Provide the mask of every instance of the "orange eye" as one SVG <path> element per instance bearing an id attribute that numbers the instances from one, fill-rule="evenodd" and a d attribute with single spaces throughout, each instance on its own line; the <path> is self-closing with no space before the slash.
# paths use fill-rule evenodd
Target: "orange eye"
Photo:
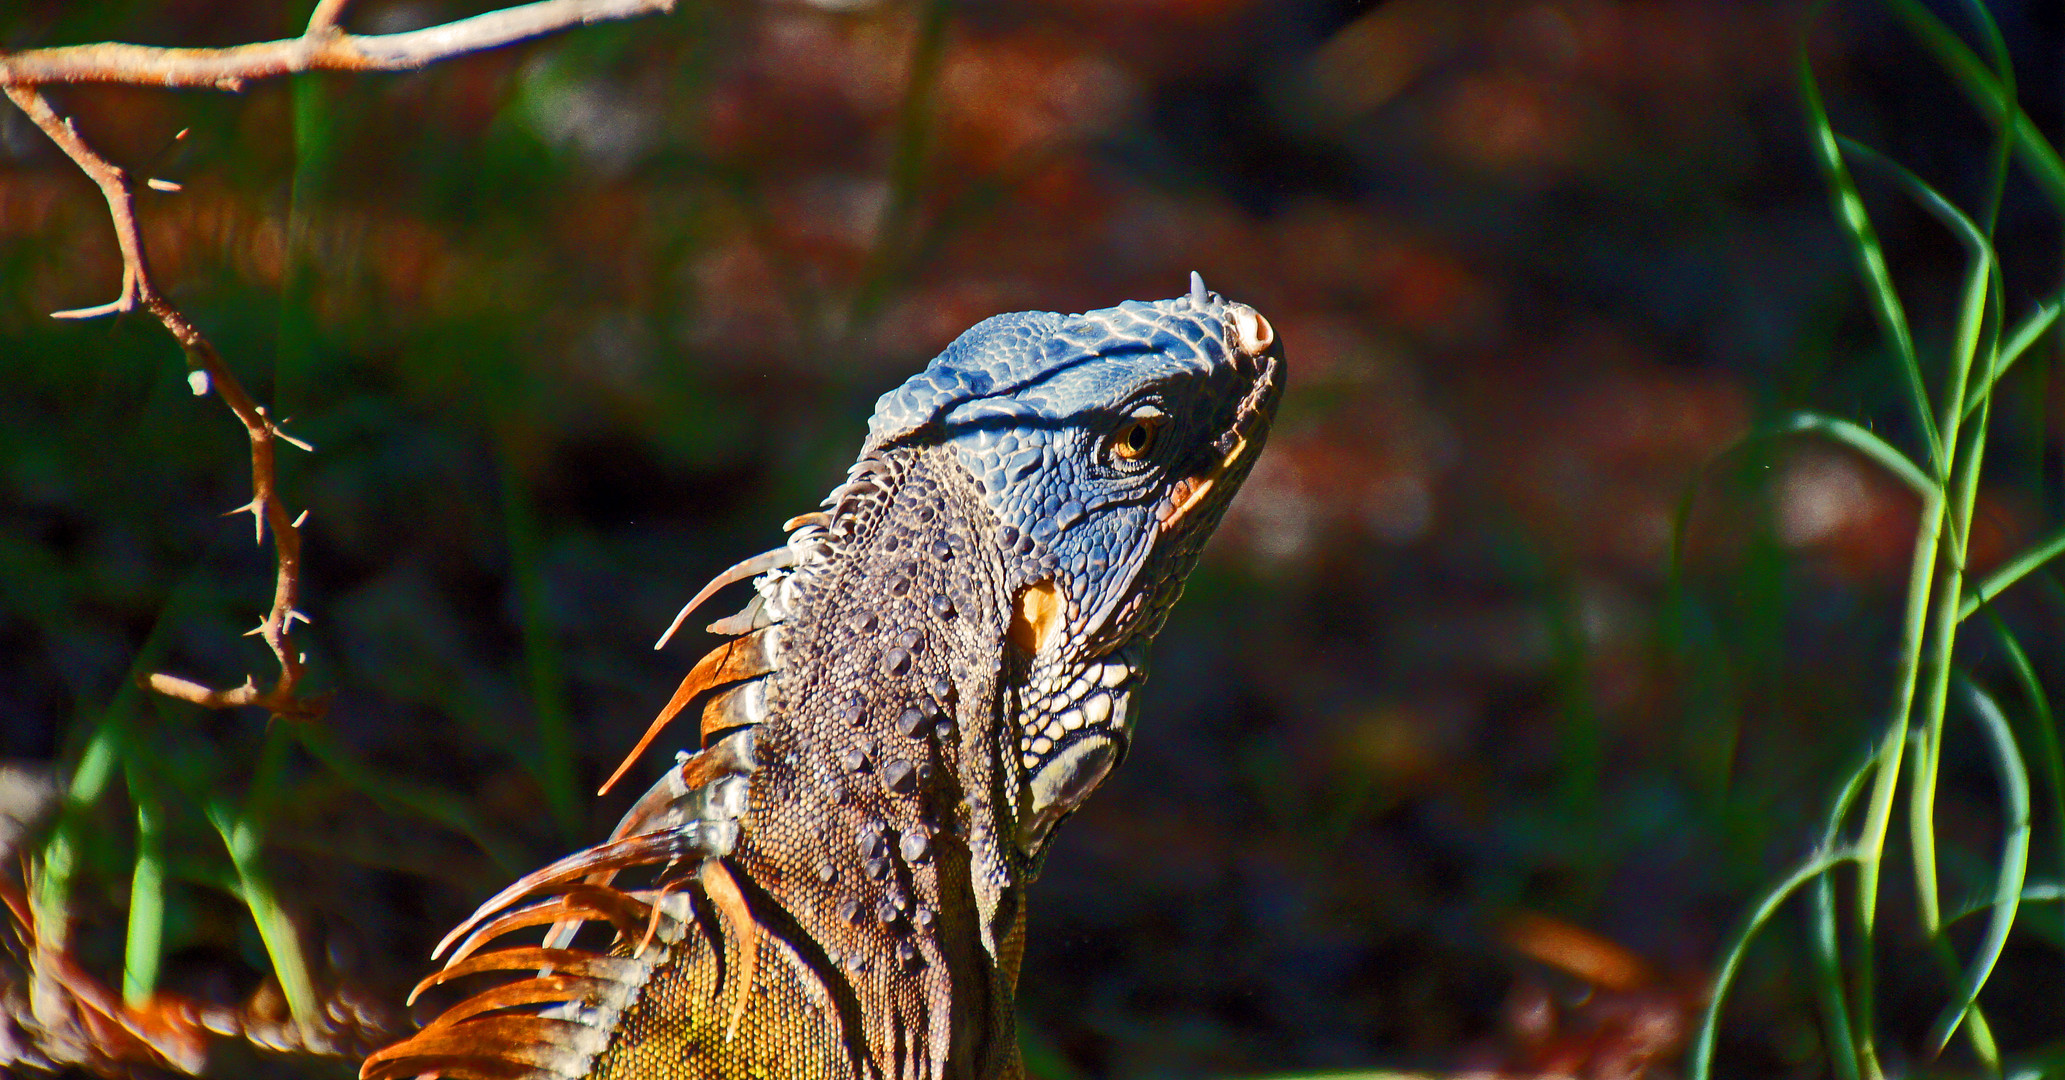
<path id="1" fill-rule="evenodd" d="M 1162 420 L 1160 416 L 1142 416 L 1131 420 L 1116 433 L 1111 444 L 1113 453 L 1121 459 L 1131 461 L 1146 457 L 1153 449 Z"/>

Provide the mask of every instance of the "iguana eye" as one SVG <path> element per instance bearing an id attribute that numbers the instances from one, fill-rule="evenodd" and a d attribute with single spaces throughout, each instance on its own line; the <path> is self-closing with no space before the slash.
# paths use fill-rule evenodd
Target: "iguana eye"
<path id="1" fill-rule="evenodd" d="M 1147 456 L 1154 448 L 1164 417 L 1158 414 L 1135 417 L 1122 426 L 1113 437 L 1110 451 L 1118 458 L 1129 461 L 1137 461 Z"/>

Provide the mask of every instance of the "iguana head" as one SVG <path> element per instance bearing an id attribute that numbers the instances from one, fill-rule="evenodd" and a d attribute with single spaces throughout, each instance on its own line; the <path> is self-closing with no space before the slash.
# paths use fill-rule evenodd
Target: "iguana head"
<path id="1" fill-rule="evenodd" d="M 1188 295 L 1155 303 L 1131 302 L 1078 315 L 1032 312 L 996 316 L 967 330 L 922 372 L 882 398 L 870 423 L 870 450 L 910 441 L 939 441 L 953 448 L 998 523 L 990 540 L 1004 561 L 1012 602 L 1009 639 L 1017 658 L 1007 690 L 1013 715 L 997 744 L 1016 820 L 1016 862 L 1035 871 L 1056 823 L 1075 809 L 1125 753 L 1133 724 L 1132 693 L 1145 676 L 1145 652 L 1231 498 L 1258 456 L 1283 385 L 1283 361 L 1271 327 L 1255 310 L 1213 294 L 1194 273 Z"/>

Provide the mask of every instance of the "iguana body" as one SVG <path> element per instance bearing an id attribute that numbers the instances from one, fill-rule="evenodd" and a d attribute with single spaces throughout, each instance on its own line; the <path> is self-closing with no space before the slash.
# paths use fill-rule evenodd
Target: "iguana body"
<path id="1" fill-rule="evenodd" d="M 534 873 L 493 899 L 439 948 L 464 940 L 431 985 L 488 969 L 523 975 L 459 1004 L 415 1036 L 368 1059 L 364 1080 L 409 1076 L 666 1079 L 695 1077 L 988 1078 L 1020 1075 L 1013 1016 L 1028 887 L 1054 830 L 1124 754 L 1132 730 L 1131 695 L 1145 676 L 1145 650 L 1264 439 L 1284 375 L 1267 322 L 1209 292 L 1194 275 L 1189 296 L 1069 316 L 1022 312 L 981 322 L 879 405 L 860 459 L 820 512 L 793 520 L 787 545 L 737 566 L 698 595 L 757 573 L 755 601 L 710 629 L 733 636 L 692 670 L 645 742 L 687 704 L 701 704 L 704 750 L 681 760 L 628 814 L 611 841 Z M 613 923 L 616 942 L 605 955 L 568 947 L 580 920 Z M 545 946 L 475 949 L 511 929 L 548 924 Z M 651 887 L 612 886 L 617 870 L 650 868 Z"/>

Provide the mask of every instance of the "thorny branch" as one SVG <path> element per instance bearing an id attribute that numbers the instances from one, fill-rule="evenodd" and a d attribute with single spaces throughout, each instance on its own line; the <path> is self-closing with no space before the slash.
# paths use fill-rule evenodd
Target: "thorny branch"
<path id="1" fill-rule="evenodd" d="M 670 11 L 675 0 L 542 0 L 413 31 L 380 35 L 355 35 L 339 31 L 335 21 L 345 0 L 322 0 L 303 36 L 220 49 L 168 48 L 112 43 L 40 49 L 0 56 L 0 86 L 91 82 L 239 91 L 250 81 L 309 71 L 412 71 L 451 57 L 499 47 L 578 26 Z"/>
<path id="2" fill-rule="evenodd" d="M 212 384 L 246 430 L 252 451 L 252 501 L 234 512 L 251 511 L 261 541 L 267 524 L 272 527 L 277 565 L 274 602 L 256 631 L 280 661 L 280 674 L 271 691 L 261 693 L 250 680 L 230 691 L 210 691 L 187 682 L 176 692 L 170 685 L 182 681 L 155 674 L 144 681 L 151 689 L 215 708 L 258 704 L 281 716 L 306 717 L 320 714 L 322 703 L 294 695 L 304 670 L 300 653 L 292 639 L 292 621 L 303 617 L 295 608 L 299 592 L 300 518 L 291 519 L 276 490 L 275 441 L 293 442 L 248 394 L 206 338 L 154 287 L 134 211 L 134 197 L 128 173 L 93 151 L 70 120 L 59 116 L 37 88 L 9 85 L 3 90 L 100 188 L 108 204 L 124 266 L 121 294 L 113 301 L 96 307 L 53 313 L 57 318 L 86 318 L 143 308 L 156 317 L 182 346 L 195 373 L 194 387 L 203 393 Z"/>
<path id="3" fill-rule="evenodd" d="M 272 606 L 251 633 L 262 638 L 280 663 L 279 676 L 267 690 L 248 677 L 237 688 L 219 690 L 159 672 L 141 680 L 149 690 L 210 708 L 258 706 L 280 718 L 311 719 L 323 714 L 328 696 L 299 696 L 296 691 L 306 668 L 293 638 L 293 622 L 309 620 L 298 610 L 302 515 L 291 516 L 276 487 L 275 446 L 283 441 L 306 450 L 311 447 L 288 434 L 248 394 L 204 335 L 155 288 L 137 222 L 130 174 L 95 151 L 69 118 L 60 116 L 39 89 L 48 84 L 93 83 L 242 90 L 249 81 L 309 71 L 401 71 L 583 25 L 672 10 L 674 0 L 542 0 L 418 30 L 384 35 L 352 35 L 337 24 L 350 0 L 318 0 L 302 37 L 220 49 L 166 48 L 117 43 L 47 48 L 0 55 L 0 89 L 103 191 L 124 265 L 120 295 L 103 305 L 53 313 L 54 318 L 81 319 L 145 309 L 182 345 L 193 373 L 189 378 L 198 396 L 213 386 L 245 429 L 251 448 L 252 500 L 231 513 L 251 512 L 259 541 L 271 529 L 277 566 Z M 176 191 L 178 185 L 148 179 L 153 188 Z"/>

